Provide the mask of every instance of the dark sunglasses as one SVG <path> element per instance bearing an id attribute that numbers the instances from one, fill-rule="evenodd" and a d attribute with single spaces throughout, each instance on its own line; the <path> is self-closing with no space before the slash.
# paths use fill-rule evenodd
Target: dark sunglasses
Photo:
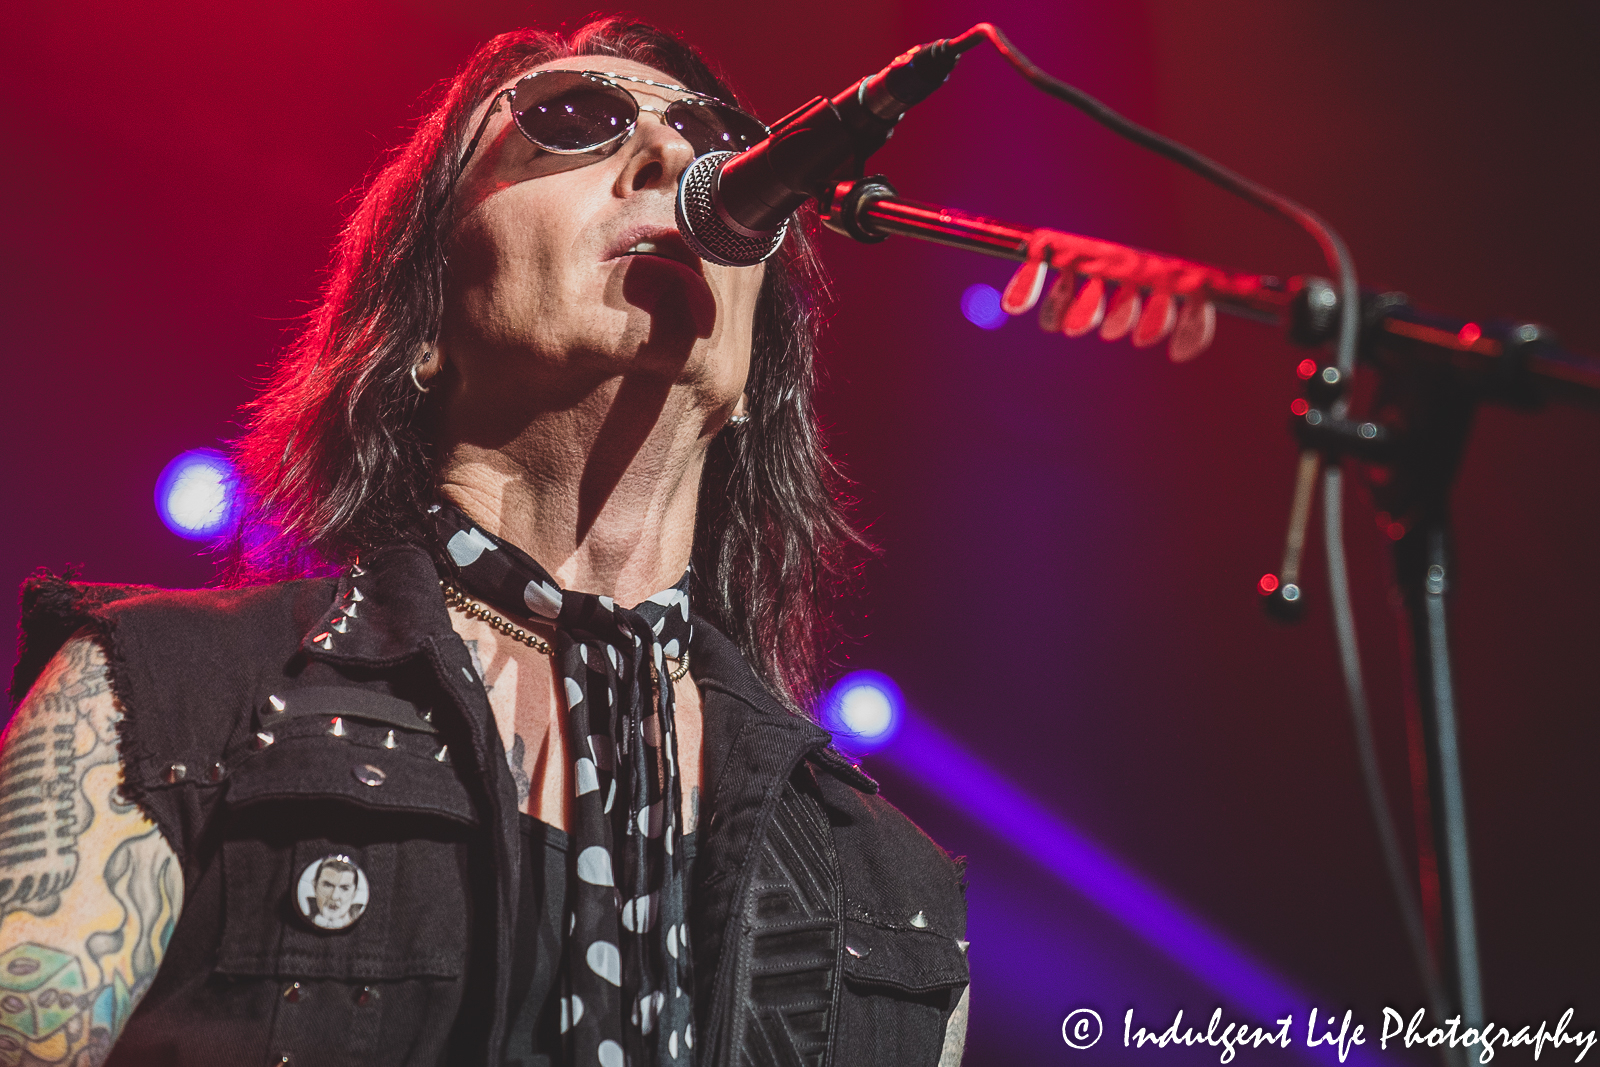
<path id="1" fill-rule="evenodd" d="M 696 157 L 715 151 L 739 152 L 765 139 L 770 131 L 758 119 L 719 100 L 684 87 L 616 73 L 564 70 L 537 70 L 524 76 L 512 87 L 501 91 L 490 103 L 457 168 L 455 179 L 460 179 L 502 96 L 508 99 L 513 122 L 527 140 L 549 153 L 568 155 L 595 153 L 599 159 L 616 152 L 632 133 L 642 111 L 658 114 L 691 145 Z M 641 106 L 631 92 L 616 83 L 620 80 L 691 95 L 660 108 Z"/>

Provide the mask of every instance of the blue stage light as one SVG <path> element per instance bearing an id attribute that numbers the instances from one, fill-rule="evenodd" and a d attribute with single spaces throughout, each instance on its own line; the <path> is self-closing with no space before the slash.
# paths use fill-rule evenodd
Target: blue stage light
<path id="1" fill-rule="evenodd" d="M 1275 1020 L 1315 1003 L 1315 999 L 1153 881 L 1131 867 L 914 711 L 905 713 L 897 742 L 881 759 L 1018 850 L 1212 989 L 1230 1007 L 1263 1020 Z M 1345 1057 L 1333 1044 L 1299 1047 L 1302 1061 L 1334 1067 L 1383 1067 L 1378 1052 L 1351 1047 Z"/>
<path id="2" fill-rule="evenodd" d="M 961 309 L 964 316 L 975 325 L 987 330 L 997 329 L 1004 324 L 1008 317 L 1002 309 L 1000 292 L 990 285 L 979 283 L 969 286 L 963 293 L 961 299 Z"/>
<path id="3" fill-rule="evenodd" d="M 156 483 L 155 502 L 158 513 L 167 527 L 179 536 L 193 540 L 210 540 L 228 528 L 234 516 L 235 472 L 229 460 L 215 451 L 199 449 L 182 453 L 166 465 Z"/>
<path id="4" fill-rule="evenodd" d="M 836 683 L 822 704 L 822 725 L 835 734 L 835 742 L 840 748 L 855 754 L 865 754 L 881 749 L 890 742 L 898 731 L 903 717 L 904 702 L 898 686 L 888 677 L 880 672 L 864 670 L 850 673 Z"/>

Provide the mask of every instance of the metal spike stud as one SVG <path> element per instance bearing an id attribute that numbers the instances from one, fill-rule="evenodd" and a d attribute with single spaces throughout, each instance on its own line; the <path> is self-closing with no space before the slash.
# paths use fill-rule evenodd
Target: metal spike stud
<path id="1" fill-rule="evenodd" d="M 361 577 L 366 575 L 368 570 L 358 563 L 352 566 L 350 573 L 353 577 Z"/>
<path id="2" fill-rule="evenodd" d="M 282 698 L 276 695 L 269 695 L 268 701 L 272 711 L 275 713 L 282 713 L 286 708 L 286 701 Z"/>
<path id="3" fill-rule="evenodd" d="M 330 629 L 335 632 L 342 634 L 347 632 L 349 628 L 348 617 L 337 617 L 330 625 Z"/>
<path id="4" fill-rule="evenodd" d="M 381 746 L 388 749 L 395 749 L 397 745 L 395 733 L 392 729 L 387 732 L 386 736 Z"/>
<path id="5" fill-rule="evenodd" d="M 928 920 L 923 911 L 920 910 L 908 919 L 910 925 L 921 930 L 929 925 Z"/>
<path id="6" fill-rule="evenodd" d="M 347 618 L 356 618 L 358 614 L 358 605 L 352 601 L 344 606 L 343 610 Z"/>
<path id="7" fill-rule="evenodd" d="M 331 632 L 324 631 L 324 632 L 312 638 L 313 643 L 325 650 L 332 650 Z"/>
<path id="8" fill-rule="evenodd" d="M 271 745 L 275 742 L 275 735 L 269 731 L 259 731 L 254 736 L 253 747 L 258 750 L 263 749 Z"/>
<path id="9" fill-rule="evenodd" d="M 210 780 L 214 783 L 220 782 L 226 777 L 226 767 L 221 761 L 213 763 L 209 774 Z"/>
<path id="10" fill-rule="evenodd" d="M 434 757 L 435 761 L 443 763 L 448 761 L 448 744 L 440 746 L 441 747 Z"/>
<path id="11" fill-rule="evenodd" d="M 353 602 L 359 602 L 365 599 L 365 598 L 358 588 L 352 586 L 347 597 Z"/>
<path id="12" fill-rule="evenodd" d="M 185 779 L 187 772 L 186 765 L 180 762 L 171 763 L 164 776 L 165 780 L 168 784 L 175 784 Z"/>
<path id="13" fill-rule="evenodd" d="M 332 736 L 337 737 L 343 737 L 348 735 L 348 731 L 344 725 L 341 717 L 335 716 L 332 720 L 328 733 Z"/>

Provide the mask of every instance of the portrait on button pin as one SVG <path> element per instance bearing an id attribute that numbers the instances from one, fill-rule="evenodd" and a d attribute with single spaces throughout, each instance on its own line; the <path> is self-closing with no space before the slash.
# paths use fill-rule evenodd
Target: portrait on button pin
<path id="1" fill-rule="evenodd" d="M 296 894 L 296 903 L 302 915 L 315 927 L 325 930 L 340 930 L 348 928 L 360 918 L 369 900 L 369 883 L 364 873 L 351 857 L 340 854 L 331 854 L 314 861 L 304 869 L 299 879 Z"/>

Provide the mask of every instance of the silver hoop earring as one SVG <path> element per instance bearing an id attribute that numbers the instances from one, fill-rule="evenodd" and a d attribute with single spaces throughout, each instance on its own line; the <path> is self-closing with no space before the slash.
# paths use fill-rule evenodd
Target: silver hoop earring
<path id="1" fill-rule="evenodd" d="M 417 391 L 424 394 L 430 392 L 431 387 L 425 386 L 420 382 L 417 373 L 417 363 L 411 365 L 409 372 L 411 380 Z"/>
<path id="2" fill-rule="evenodd" d="M 749 414 L 739 414 L 728 417 L 726 425 L 735 429 L 743 428 L 750 420 Z"/>

